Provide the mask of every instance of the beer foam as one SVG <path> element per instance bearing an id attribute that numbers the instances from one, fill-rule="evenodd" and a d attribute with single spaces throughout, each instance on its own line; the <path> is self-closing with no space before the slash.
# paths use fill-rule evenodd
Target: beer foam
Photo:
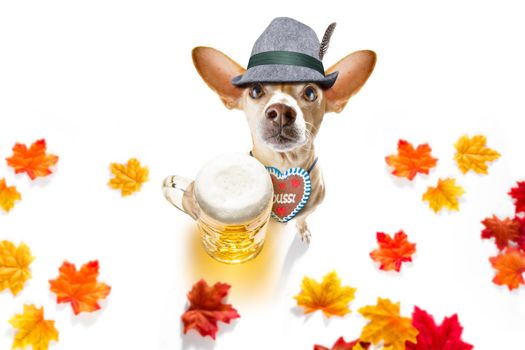
<path id="1" fill-rule="evenodd" d="M 199 172 L 195 181 L 195 196 L 199 205 L 204 212 L 211 217 L 222 222 L 231 224 L 245 222 L 256 217 L 269 206 L 273 193 L 273 187 L 271 179 L 265 167 L 253 157 L 245 154 L 229 153 L 217 157 L 208 162 Z"/>

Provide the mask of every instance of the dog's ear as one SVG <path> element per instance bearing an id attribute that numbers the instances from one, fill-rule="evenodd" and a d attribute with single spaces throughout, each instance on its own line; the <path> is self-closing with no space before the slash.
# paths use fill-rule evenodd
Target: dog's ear
<path id="1" fill-rule="evenodd" d="M 376 54 L 372 51 L 365 50 L 355 52 L 345 57 L 327 70 L 326 75 L 336 71 L 340 72 L 334 85 L 325 91 L 326 105 L 326 111 L 339 113 L 343 110 L 346 104 L 351 97 L 358 92 L 365 83 L 373 71 L 376 61 Z"/>
<path id="2" fill-rule="evenodd" d="M 210 88 L 217 93 L 226 107 L 230 109 L 235 108 L 240 108 L 240 99 L 243 93 L 243 89 L 233 85 L 230 80 L 236 76 L 244 73 L 246 70 L 233 60 L 218 50 L 208 47 L 197 47 L 192 50 L 193 62 L 199 74 Z"/>

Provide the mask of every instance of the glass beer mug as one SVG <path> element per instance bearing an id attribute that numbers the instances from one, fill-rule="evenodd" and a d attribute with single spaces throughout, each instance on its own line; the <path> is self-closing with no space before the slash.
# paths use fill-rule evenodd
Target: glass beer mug
<path id="1" fill-rule="evenodd" d="M 271 179 L 265 167 L 254 158 L 248 155 L 232 153 L 219 156 L 208 162 L 199 172 L 195 181 L 176 175 L 167 177 L 163 184 L 163 191 L 166 198 L 170 203 L 196 220 L 199 231 L 204 248 L 209 255 L 218 261 L 231 264 L 244 262 L 256 257 L 263 247 L 266 230 L 271 214 L 273 194 L 273 187 Z"/>

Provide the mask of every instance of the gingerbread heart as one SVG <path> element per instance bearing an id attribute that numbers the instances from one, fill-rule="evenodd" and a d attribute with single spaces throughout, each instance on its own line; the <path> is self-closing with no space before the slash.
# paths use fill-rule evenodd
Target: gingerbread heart
<path id="1" fill-rule="evenodd" d="M 284 223 L 290 220 L 296 216 L 308 201 L 311 189 L 311 184 L 309 175 L 307 171 L 301 168 L 292 168 L 283 173 L 278 169 L 274 167 L 266 167 L 270 175 L 273 185 L 274 191 L 272 212 L 272 216 L 277 220 Z"/>

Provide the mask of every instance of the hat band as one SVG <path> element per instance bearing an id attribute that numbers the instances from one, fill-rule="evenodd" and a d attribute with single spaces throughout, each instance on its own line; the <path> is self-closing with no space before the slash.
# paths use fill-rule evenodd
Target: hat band
<path id="1" fill-rule="evenodd" d="M 256 54 L 251 57 L 248 64 L 248 69 L 255 66 L 276 64 L 285 65 L 290 65 L 306 67 L 314 70 L 320 73 L 324 76 L 325 74 L 323 65 L 321 61 L 309 55 L 301 53 L 289 51 L 269 51 Z"/>

